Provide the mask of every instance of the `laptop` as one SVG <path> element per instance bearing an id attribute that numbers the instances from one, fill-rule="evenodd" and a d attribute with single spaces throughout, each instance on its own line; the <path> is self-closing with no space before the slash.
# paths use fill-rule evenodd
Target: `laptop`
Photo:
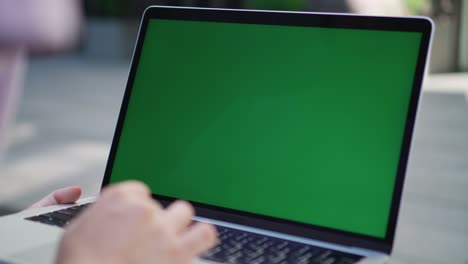
<path id="1" fill-rule="evenodd" d="M 147 184 L 158 201 L 166 205 L 176 199 L 188 200 L 195 206 L 197 215 L 193 220 L 213 223 L 218 229 L 220 243 L 196 261 L 205 263 L 386 263 L 392 251 L 399 209 L 413 131 L 433 27 L 430 19 L 417 17 L 378 17 L 337 14 L 152 6 L 144 12 L 127 84 L 102 186 L 129 180 L 138 180 Z M 63 228 L 75 216 L 96 198 L 81 199 L 77 204 L 35 209 L 0 218 L 0 257 L 21 263 L 52 263 Z"/>

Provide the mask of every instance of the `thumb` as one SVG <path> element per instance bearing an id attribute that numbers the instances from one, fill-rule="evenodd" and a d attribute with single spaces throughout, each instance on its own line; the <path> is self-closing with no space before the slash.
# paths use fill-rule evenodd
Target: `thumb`
<path id="1" fill-rule="evenodd" d="M 67 187 L 60 189 L 54 191 L 39 201 L 33 204 L 30 208 L 46 207 L 47 206 L 63 204 L 72 203 L 78 200 L 81 194 L 81 188 L 78 186 L 69 186 L 71 187 Z"/>

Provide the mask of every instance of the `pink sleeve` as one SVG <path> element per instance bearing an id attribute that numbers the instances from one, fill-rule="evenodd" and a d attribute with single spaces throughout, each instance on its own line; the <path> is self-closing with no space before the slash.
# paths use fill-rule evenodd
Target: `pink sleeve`
<path id="1" fill-rule="evenodd" d="M 0 46 L 16 46 L 19 44 L 23 44 L 29 49 L 41 51 L 54 51 L 63 49 L 75 44 L 78 38 L 82 20 L 79 0 L 0 0 Z"/>

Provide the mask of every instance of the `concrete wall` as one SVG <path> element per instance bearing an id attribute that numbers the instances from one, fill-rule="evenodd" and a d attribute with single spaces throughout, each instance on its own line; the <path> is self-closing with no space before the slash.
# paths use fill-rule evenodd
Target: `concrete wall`
<path id="1" fill-rule="evenodd" d="M 429 68 L 431 73 L 441 73 L 452 72 L 456 71 L 458 67 L 457 51 L 458 42 L 456 36 L 458 33 L 456 25 L 457 21 L 452 16 L 449 20 L 447 17 L 441 17 L 437 18 L 434 18 L 435 25 L 435 30 L 433 38 L 432 48 L 431 53 L 431 59 L 429 64 Z"/>
<path id="2" fill-rule="evenodd" d="M 464 71 L 468 71 L 468 0 L 462 0 L 462 6 L 460 34 L 460 50 L 459 65 L 461 70 Z"/>

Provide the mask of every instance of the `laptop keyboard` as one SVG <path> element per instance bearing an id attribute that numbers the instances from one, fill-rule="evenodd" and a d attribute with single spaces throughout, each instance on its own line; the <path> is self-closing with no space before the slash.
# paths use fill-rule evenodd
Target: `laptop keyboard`
<path id="1" fill-rule="evenodd" d="M 78 215 L 82 210 L 86 208 L 89 204 L 81 204 L 83 205 L 79 205 L 60 210 L 47 213 L 27 218 L 25 219 L 46 224 L 61 227 L 65 227 L 70 221 L 72 219 Z"/>
<path id="2" fill-rule="evenodd" d="M 277 263 L 284 264 L 288 263 L 309 264 L 350 264 L 358 262 L 363 257 L 356 255 L 335 251 L 310 245 L 300 243 L 249 232 L 220 226 L 217 225 L 219 244 L 202 256 L 202 258 L 213 261 L 227 263 L 237 263 L 241 264 L 248 263 L 257 264 L 270 263 L 272 264 Z M 90 204 L 84 204 L 48 213 L 27 218 L 29 220 L 60 227 L 64 227 L 76 216 Z"/>
<path id="3" fill-rule="evenodd" d="M 319 264 L 349 264 L 358 262 L 362 257 L 356 255 L 334 251 L 327 249 L 305 244 L 285 240 L 259 234 L 218 226 L 219 244 L 201 257 L 206 259 L 219 262 L 234 263 L 252 263 L 256 264 L 265 263 L 297 263 L 304 264 L 308 263 Z"/>

